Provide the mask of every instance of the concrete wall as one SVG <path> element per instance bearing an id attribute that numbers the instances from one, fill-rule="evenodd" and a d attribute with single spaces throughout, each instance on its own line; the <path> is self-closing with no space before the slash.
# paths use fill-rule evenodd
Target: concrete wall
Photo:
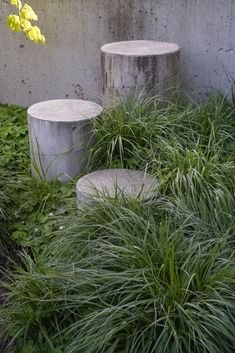
<path id="1" fill-rule="evenodd" d="M 31 43 L 26 41 L 22 35 L 8 32 L 5 28 L 5 18 L 11 8 L 1 0 L 0 5 L 0 102 L 5 102 L 19 104 L 27 106 L 38 101 L 55 98 L 76 97 L 75 87 L 78 83 L 83 88 L 85 96 L 96 101 L 101 94 L 100 54 L 99 49 L 103 44 L 115 41 L 133 39 L 145 39 L 171 41 L 178 43 L 181 47 L 183 87 L 187 90 L 206 89 L 211 86 L 227 91 L 229 85 L 227 75 L 235 77 L 235 0 L 27 0 L 36 10 L 47 39 L 47 47 L 40 46 L 36 47 Z"/>

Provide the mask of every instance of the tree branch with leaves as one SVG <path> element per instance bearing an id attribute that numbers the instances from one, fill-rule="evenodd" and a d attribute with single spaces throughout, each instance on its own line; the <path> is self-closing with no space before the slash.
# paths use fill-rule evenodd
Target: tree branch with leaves
<path id="1" fill-rule="evenodd" d="M 37 21 L 38 19 L 37 15 L 31 6 L 30 6 L 26 3 L 22 4 L 21 0 L 10 0 L 10 4 L 14 7 L 17 12 L 16 14 L 11 14 L 7 17 L 7 21 L 6 23 L 8 28 L 14 32 L 23 32 L 25 35 L 27 39 L 31 40 L 36 44 L 41 43 L 45 46 L 45 37 L 41 32 L 40 28 L 37 26 L 32 24 L 32 21 Z"/>

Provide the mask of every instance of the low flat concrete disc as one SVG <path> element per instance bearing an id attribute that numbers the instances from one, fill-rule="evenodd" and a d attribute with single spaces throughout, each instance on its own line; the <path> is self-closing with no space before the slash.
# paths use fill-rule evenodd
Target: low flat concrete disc
<path id="1" fill-rule="evenodd" d="M 121 194 L 127 195 L 132 198 L 139 198 L 145 200 L 152 198 L 156 195 L 157 182 L 155 178 L 143 172 L 134 170 L 124 169 L 109 169 L 105 170 L 102 170 L 91 173 L 84 176 L 78 180 L 76 190 L 77 188 L 77 194 L 78 200 L 83 201 L 90 203 L 97 198 L 103 197 L 114 198 Z"/>
<path id="2" fill-rule="evenodd" d="M 38 103 L 33 105 L 28 109 L 28 113 L 29 117 L 35 118 L 37 119 L 58 122 L 67 122 L 71 121 L 85 120 L 96 117 L 101 114 L 102 110 L 101 106 L 95 103 L 89 101 L 72 99 L 59 99 L 55 100 L 51 100 Z"/>
<path id="3" fill-rule="evenodd" d="M 174 53 L 180 50 L 179 46 L 177 44 L 173 43 L 155 41 L 139 40 L 129 41 L 116 42 L 108 44 L 102 46 L 101 51 L 112 54 L 130 56 L 150 56 L 170 54 Z"/>

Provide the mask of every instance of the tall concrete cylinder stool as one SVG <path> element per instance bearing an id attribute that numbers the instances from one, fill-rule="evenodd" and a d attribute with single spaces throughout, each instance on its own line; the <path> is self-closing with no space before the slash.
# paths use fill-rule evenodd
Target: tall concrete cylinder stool
<path id="1" fill-rule="evenodd" d="M 56 178 L 63 182 L 67 181 L 72 177 L 84 172 L 86 167 L 88 152 L 89 148 L 94 144 L 94 140 L 92 136 L 92 120 L 101 114 L 102 107 L 92 102 L 81 100 L 52 100 L 39 103 L 32 106 L 28 109 L 28 117 L 32 174 L 36 177 L 40 175 L 48 180 L 52 180 Z"/>
<path id="2" fill-rule="evenodd" d="M 103 86 L 104 104 L 107 105 L 114 103 L 117 97 L 122 99 L 133 93 L 150 93 L 163 99 L 171 100 L 179 87 L 180 73 L 180 49 L 177 44 L 164 42 L 141 40 L 135 41 L 128 41 L 112 43 L 104 45 L 101 49 L 101 55 L 102 77 Z"/>
<path id="3" fill-rule="evenodd" d="M 144 172 L 126 169 L 110 169 L 105 170 L 100 170 L 86 175 L 79 179 L 76 186 L 77 198 L 82 203 L 92 204 L 96 202 L 97 199 L 108 198 L 113 199 L 121 195 L 125 195 L 132 198 L 138 198 L 142 201 L 145 201 L 155 196 L 156 194 L 157 182 L 155 178 Z"/>

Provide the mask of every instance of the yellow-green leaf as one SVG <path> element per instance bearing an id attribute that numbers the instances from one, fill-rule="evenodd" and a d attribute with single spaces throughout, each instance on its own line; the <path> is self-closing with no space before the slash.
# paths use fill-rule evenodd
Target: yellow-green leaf
<path id="1" fill-rule="evenodd" d="M 10 4 L 14 6 L 19 10 L 21 10 L 22 6 L 22 4 L 20 0 L 10 0 Z"/>
<path id="2" fill-rule="evenodd" d="M 22 31 L 21 24 L 19 16 L 15 15 L 10 15 L 7 17 L 7 21 L 6 23 L 8 28 L 15 32 L 20 32 Z"/>
<path id="3" fill-rule="evenodd" d="M 32 8 L 27 4 L 24 4 L 23 8 L 22 9 L 19 14 L 21 19 L 32 20 L 37 21 L 38 19 L 37 15 L 36 14 Z"/>
<path id="4" fill-rule="evenodd" d="M 40 42 L 44 45 L 45 43 L 45 39 L 44 35 L 42 35 L 40 30 L 38 26 L 32 26 L 30 30 L 27 32 L 26 33 L 26 37 L 31 40 L 34 41 L 35 44 L 39 44 L 37 43 Z"/>
<path id="5" fill-rule="evenodd" d="M 45 36 L 41 34 L 40 28 L 36 26 L 32 26 L 31 21 L 32 20 L 36 22 L 38 18 L 36 14 L 32 8 L 26 3 L 25 2 L 23 8 L 22 5 L 21 0 L 9 0 L 11 5 L 12 5 L 16 7 L 18 11 L 17 15 L 12 15 L 12 14 L 7 17 L 7 23 L 6 23 L 8 28 L 15 32 L 24 32 L 26 37 L 31 40 L 35 42 L 34 43 L 38 44 L 40 41 L 44 46 L 45 44 Z"/>
<path id="6" fill-rule="evenodd" d="M 24 32 L 28 32 L 32 27 L 32 25 L 30 21 L 25 19 L 21 19 L 20 22 L 21 22 L 21 26 Z"/>
<path id="7" fill-rule="evenodd" d="M 44 35 L 41 35 L 41 37 L 40 41 L 42 45 L 45 45 L 46 44 L 46 40 Z"/>

